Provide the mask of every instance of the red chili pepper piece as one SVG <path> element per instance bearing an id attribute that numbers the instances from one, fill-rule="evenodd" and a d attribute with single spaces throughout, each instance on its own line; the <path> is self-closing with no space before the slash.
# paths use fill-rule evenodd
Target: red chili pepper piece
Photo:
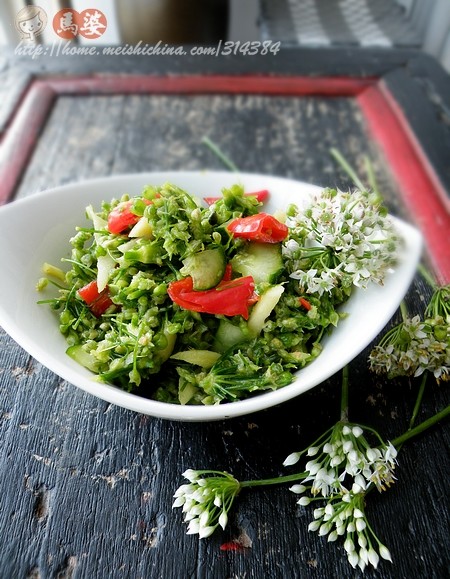
<path id="1" fill-rule="evenodd" d="M 100 317 L 113 303 L 110 298 L 109 289 L 106 287 L 102 292 L 98 292 L 98 288 L 96 280 L 94 280 L 78 290 L 78 293 L 88 306 L 91 311 L 96 317 Z"/>
<path id="2" fill-rule="evenodd" d="M 256 197 L 257 201 L 262 203 L 263 202 L 267 199 L 269 195 L 269 191 L 267 190 L 262 190 L 254 192 L 246 193 L 245 192 L 244 196 L 252 196 Z M 210 197 L 205 197 L 203 198 L 205 202 L 209 205 L 211 205 L 222 198 L 223 197 L 217 196 L 212 196 Z"/>
<path id="3" fill-rule="evenodd" d="M 311 310 L 311 306 L 312 307 L 309 301 L 302 297 L 299 298 L 299 302 L 307 311 Z"/>
<path id="4" fill-rule="evenodd" d="M 288 236 L 288 227 L 271 215 L 264 213 L 259 213 L 254 215 L 233 220 L 227 227 L 234 237 L 266 243 L 275 243 L 283 241 Z"/>
<path id="5" fill-rule="evenodd" d="M 141 217 L 130 211 L 135 201 L 135 199 L 130 200 L 119 203 L 108 215 L 108 229 L 110 233 L 117 234 L 121 233 L 138 222 Z M 152 203 L 149 199 L 142 198 L 142 201 L 148 205 Z"/>
<path id="6" fill-rule="evenodd" d="M 232 267 L 230 263 L 229 262 L 226 266 L 225 271 L 223 277 L 221 281 L 230 281 L 232 278 Z"/>
<path id="7" fill-rule="evenodd" d="M 220 550 L 223 551 L 243 551 L 246 549 L 245 548 L 242 544 L 237 541 L 229 541 L 231 542 L 224 543 L 220 546 Z"/>
<path id="8" fill-rule="evenodd" d="M 197 312 L 230 316 L 240 315 L 247 319 L 249 315 L 248 310 L 249 306 L 257 301 L 258 297 L 254 291 L 255 284 L 252 275 L 231 280 L 223 280 L 215 287 L 211 289 L 202 291 L 194 291 L 192 278 L 188 277 L 170 283 L 168 287 L 168 294 L 171 299 L 181 307 L 188 310 Z"/>

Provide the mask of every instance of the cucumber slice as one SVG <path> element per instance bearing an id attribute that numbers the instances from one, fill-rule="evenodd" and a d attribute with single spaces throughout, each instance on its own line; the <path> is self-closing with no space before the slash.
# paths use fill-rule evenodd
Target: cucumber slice
<path id="1" fill-rule="evenodd" d="M 247 339 L 241 328 L 233 324 L 225 319 L 221 319 L 215 338 L 213 346 L 214 350 L 218 352 L 224 352 L 232 346 Z"/>
<path id="2" fill-rule="evenodd" d="M 97 262 L 97 287 L 99 293 L 105 289 L 107 285 L 110 273 L 114 269 L 116 265 L 116 261 L 108 254 L 98 257 Z"/>
<path id="3" fill-rule="evenodd" d="M 171 355 L 175 345 L 176 341 L 176 334 L 170 334 L 165 328 L 164 333 L 167 340 L 167 344 L 163 349 L 158 351 L 158 356 L 162 363 L 168 360 Z"/>
<path id="4" fill-rule="evenodd" d="M 265 322 L 277 304 L 284 291 L 284 287 L 281 285 L 276 285 L 268 289 L 261 295 L 260 299 L 253 308 L 248 321 L 248 328 L 251 335 L 255 337 L 259 335 L 263 328 Z"/>
<path id="5" fill-rule="evenodd" d="M 133 226 L 128 235 L 129 238 L 140 238 L 151 239 L 153 234 L 153 230 L 147 218 L 144 216 Z"/>
<path id="6" fill-rule="evenodd" d="M 232 269 L 244 276 L 252 275 L 256 284 L 260 284 L 266 282 L 272 284 L 276 282 L 283 270 L 283 265 L 281 247 L 281 243 L 268 244 L 270 243 L 248 242 L 231 260 Z"/>
<path id="7" fill-rule="evenodd" d="M 212 367 L 217 361 L 220 356 L 219 353 L 207 350 L 197 350 L 193 349 L 176 353 L 171 356 L 171 359 L 176 360 L 183 361 L 192 364 L 200 366 L 203 368 L 208 369 Z"/>
<path id="8" fill-rule="evenodd" d="M 198 391 L 198 387 L 197 389 L 193 384 L 188 383 L 181 389 L 180 387 L 178 395 L 179 401 L 181 405 L 185 405 L 188 404 Z"/>
<path id="9" fill-rule="evenodd" d="M 188 257 L 183 262 L 183 267 L 181 271 L 182 274 L 191 276 L 193 281 L 193 289 L 201 291 L 213 288 L 222 280 L 226 266 L 225 254 L 223 248 L 217 246 L 217 248 L 205 250 Z"/>
<path id="10" fill-rule="evenodd" d="M 98 364 L 94 357 L 84 350 L 81 344 L 77 344 L 69 347 L 66 351 L 66 354 L 82 366 L 88 369 L 93 372 L 98 372 Z"/>

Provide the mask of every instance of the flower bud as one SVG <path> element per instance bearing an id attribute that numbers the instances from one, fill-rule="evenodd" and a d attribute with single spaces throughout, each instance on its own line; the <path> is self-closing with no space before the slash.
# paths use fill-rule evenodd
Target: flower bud
<path id="1" fill-rule="evenodd" d="M 228 522 L 228 516 L 225 510 L 224 510 L 219 517 L 218 522 L 218 524 L 223 528 L 224 530 Z"/>
<path id="2" fill-rule="evenodd" d="M 200 523 L 198 518 L 197 518 L 190 520 L 188 527 L 187 534 L 196 534 L 199 532 L 200 528 Z"/>
<path id="3" fill-rule="evenodd" d="M 309 447 L 307 452 L 307 456 L 314 456 L 318 453 L 319 449 L 318 447 Z"/>
<path id="4" fill-rule="evenodd" d="M 195 470 L 191 469 L 187 469 L 186 471 L 182 473 L 182 477 L 183 476 L 191 482 L 193 482 L 197 480 L 199 476 L 198 472 Z"/>
<path id="5" fill-rule="evenodd" d="M 293 452 L 295 453 L 291 453 L 285 460 L 284 459 L 283 466 L 290 466 L 297 463 L 299 461 L 300 457 L 300 453 L 298 452 Z"/>
<path id="6" fill-rule="evenodd" d="M 307 497 L 301 497 L 299 501 L 298 500 L 298 504 L 302 506 L 306 506 L 310 504 L 311 499 Z"/>
<path id="7" fill-rule="evenodd" d="M 300 484 L 296 484 L 289 488 L 290 491 L 296 494 L 301 494 L 305 492 L 306 491 L 306 487 L 305 486 Z"/>
<path id="8" fill-rule="evenodd" d="M 348 554 L 354 551 L 355 549 L 354 543 L 353 543 L 352 539 L 348 538 L 347 538 L 344 543 L 344 548 Z"/>
<path id="9" fill-rule="evenodd" d="M 359 557 L 357 553 L 354 551 L 353 551 L 348 554 L 348 560 L 354 569 L 355 568 L 359 561 Z"/>
<path id="10" fill-rule="evenodd" d="M 363 434 L 363 429 L 358 426 L 354 426 L 352 429 L 352 434 L 357 438 Z"/>
<path id="11" fill-rule="evenodd" d="M 392 560 L 390 552 L 388 548 L 384 545 L 380 544 L 379 550 L 380 556 L 384 559 L 390 561 L 392 564 Z"/>
<path id="12" fill-rule="evenodd" d="M 375 550 L 374 550 L 372 546 L 368 551 L 368 557 L 369 561 L 375 569 L 376 568 L 377 568 L 379 560 L 379 557 Z"/>
<path id="13" fill-rule="evenodd" d="M 363 548 L 360 549 L 359 554 L 360 559 L 362 559 L 366 565 L 369 561 L 368 555 L 368 553 L 367 549 L 363 547 Z"/>
<path id="14" fill-rule="evenodd" d="M 200 539 L 209 537 L 214 531 L 216 527 L 214 526 L 208 526 L 206 527 L 202 527 L 199 531 L 199 537 Z"/>
<path id="15" fill-rule="evenodd" d="M 353 442 L 350 440 L 346 440 L 343 445 L 343 449 L 344 453 L 348 454 L 349 452 L 353 450 Z"/>
<path id="16" fill-rule="evenodd" d="M 314 520 L 316 521 L 312 521 L 308 526 L 308 531 L 309 531 L 313 532 L 318 530 L 320 528 L 321 524 L 322 523 L 318 520 Z"/>
<path id="17" fill-rule="evenodd" d="M 178 497 L 177 497 L 172 506 L 172 508 L 174 508 L 179 507 L 184 505 L 186 500 L 185 496 L 180 496 Z"/>
<path id="18" fill-rule="evenodd" d="M 362 532 L 366 527 L 366 523 L 364 519 L 357 519 L 356 522 L 356 528 L 358 532 Z"/>

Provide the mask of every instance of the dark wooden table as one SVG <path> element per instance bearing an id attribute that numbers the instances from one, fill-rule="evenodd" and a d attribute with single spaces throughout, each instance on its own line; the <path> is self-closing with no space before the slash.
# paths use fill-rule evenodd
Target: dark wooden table
<path id="1" fill-rule="evenodd" d="M 92 177 L 151 170 L 222 169 L 220 161 L 200 142 L 204 135 L 216 142 L 243 170 L 280 175 L 324 185 L 347 187 L 351 182 L 328 153 L 335 146 L 363 173 L 363 156 L 369 155 L 391 211 L 421 227 L 427 245 L 426 262 L 444 282 L 450 282 L 448 195 L 450 191 L 450 79 L 432 59 L 407 51 L 285 50 L 276 55 L 223 57 L 21 57 L 10 54 L 0 55 L 0 198 L 4 203 L 58 185 Z M 306 529 L 313 513 L 296 505 L 295 496 L 284 487 L 242 492 L 226 531 L 201 541 L 185 534 L 180 512 L 171 510 L 172 496 L 186 468 L 223 468 L 242 480 L 287 474 L 281 463 L 290 452 L 303 448 L 339 418 L 340 376 L 334 377 L 290 403 L 253 415 L 211 424 L 163 421 L 115 407 L 78 390 L 42 367 L 0 329 L 0 578 L 116 578 L 336 578 L 361 576 L 348 565 L 341 543 L 331 544 Z M 368 498 L 367 511 L 375 531 L 391 549 L 394 565 L 382 561 L 377 571 L 366 570 L 366 577 L 443 578 L 449 574 L 449 424 L 442 423 L 400 450 L 396 484 L 386 493 Z M 383 380 L 368 372 L 366 350 L 350 366 L 350 419 L 376 427 L 389 440 L 406 430 L 419 384 L 415 380 Z M 449 403 L 448 386 L 429 383 L 418 419 L 426 419 Z M 419 312 L 431 292 L 417 276 L 406 298 L 410 312 Z M 237 551 L 222 550 L 221 545 L 239 539 L 245 548 Z"/>

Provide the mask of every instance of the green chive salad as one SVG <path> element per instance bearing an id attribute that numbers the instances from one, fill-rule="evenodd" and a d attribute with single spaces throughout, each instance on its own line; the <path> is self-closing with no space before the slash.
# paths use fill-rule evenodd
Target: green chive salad
<path id="1" fill-rule="evenodd" d="M 294 380 L 293 374 L 320 355 L 322 338 L 345 316 L 340 307 L 357 287 L 365 288 L 370 283 L 381 283 L 394 262 L 400 240 L 378 195 L 363 191 L 343 192 L 327 188 L 311 198 L 309 205 L 301 210 L 293 205 L 273 216 L 263 212 L 268 191 L 245 191 L 239 184 L 223 190 L 221 198 L 198 199 L 171 183 L 157 187 L 147 186 L 139 195 L 103 202 L 100 208 L 86 207 L 87 224 L 77 228 L 71 240 L 71 258 L 63 260 L 70 269 L 66 272 L 54 265 L 44 264 L 45 276 L 37 282 L 40 291 L 50 282 L 58 288 L 57 298 L 39 300 L 58 312 L 60 328 L 68 343 L 67 354 L 96 375 L 97 379 L 151 399 L 176 404 L 214 404 L 233 401 L 286 386 Z"/>

